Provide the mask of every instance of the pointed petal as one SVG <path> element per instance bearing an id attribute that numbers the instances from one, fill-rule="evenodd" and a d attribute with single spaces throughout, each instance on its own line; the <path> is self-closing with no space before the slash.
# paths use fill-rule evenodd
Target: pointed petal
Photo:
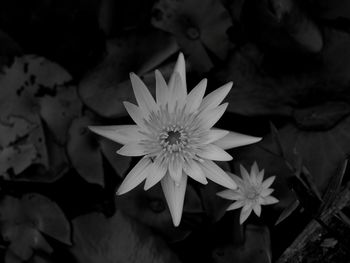
<path id="1" fill-rule="evenodd" d="M 168 96 L 168 100 L 169 110 L 171 112 L 173 112 L 175 108 L 176 105 L 178 110 L 184 107 L 186 102 L 186 94 L 181 86 L 182 84 L 181 78 L 178 72 L 175 72 L 174 77 L 174 85 L 170 87 L 170 96 Z"/>
<path id="2" fill-rule="evenodd" d="M 142 156 L 150 153 L 151 152 L 150 149 L 148 149 L 143 145 L 138 142 L 134 142 L 126 144 L 117 151 L 118 154 L 126 156 Z"/>
<path id="3" fill-rule="evenodd" d="M 202 79 L 197 86 L 194 87 L 188 95 L 186 99 L 186 111 L 189 113 L 195 112 L 199 107 L 201 103 L 206 89 L 207 83 L 207 79 Z"/>
<path id="4" fill-rule="evenodd" d="M 217 195 L 221 197 L 222 198 L 230 200 L 238 200 L 242 199 L 242 197 L 239 193 L 235 191 L 230 189 L 227 189 L 217 193 Z"/>
<path id="5" fill-rule="evenodd" d="M 263 205 L 267 205 L 274 204 L 279 202 L 279 200 L 272 196 L 268 196 L 263 198 L 263 202 L 260 203 Z"/>
<path id="6" fill-rule="evenodd" d="M 182 176 L 182 172 L 183 166 L 182 168 L 182 163 L 179 159 L 175 157 L 175 158 L 170 161 L 168 169 L 169 169 L 169 174 L 172 179 L 177 183 L 179 182 Z"/>
<path id="7" fill-rule="evenodd" d="M 263 189 L 261 193 L 259 194 L 263 197 L 266 197 L 270 195 L 274 192 L 274 189 L 270 188 L 266 188 L 268 189 Z"/>
<path id="8" fill-rule="evenodd" d="M 201 112 L 198 117 L 201 121 L 201 125 L 203 129 L 209 129 L 221 118 L 225 111 L 228 105 L 228 103 L 225 103 L 213 109 L 206 111 Z"/>
<path id="9" fill-rule="evenodd" d="M 139 107 L 144 111 L 147 111 L 147 113 L 154 111 L 158 108 L 158 107 L 155 102 L 153 97 L 146 86 L 143 82 L 136 74 L 132 73 L 130 73 L 130 77 L 132 85 L 133 90 Z"/>
<path id="10" fill-rule="evenodd" d="M 243 224 L 249 216 L 251 214 L 252 210 L 252 209 L 251 205 L 246 205 L 242 208 L 240 216 L 240 224 Z"/>
<path id="11" fill-rule="evenodd" d="M 175 226 L 178 226 L 180 223 L 182 215 L 183 207 L 184 200 L 187 182 L 187 176 L 185 175 L 182 176 L 181 179 L 177 185 L 172 179 L 169 174 L 166 174 L 161 181 L 161 183 L 166 200 Z"/>
<path id="12" fill-rule="evenodd" d="M 203 144 L 207 144 L 212 143 L 226 136 L 229 132 L 230 131 L 219 129 L 214 128 L 210 129 L 203 142 Z"/>
<path id="13" fill-rule="evenodd" d="M 243 200 L 239 200 L 235 202 L 229 206 L 226 210 L 228 211 L 240 208 L 244 206 L 245 202 Z"/>
<path id="14" fill-rule="evenodd" d="M 238 187 L 237 186 L 233 179 L 217 165 L 212 161 L 208 160 L 203 161 L 205 162 L 200 163 L 200 165 L 206 177 L 211 180 L 218 184 L 230 189 L 235 189 Z"/>
<path id="15" fill-rule="evenodd" d="M 155 72 L 156 84 L 156 100 L 159 105 L 165 105 L 169 96 L 169 90 L 167 85 L 162 75 L 159 70 L 156 70 Z"/>
<path id="16" fill-rule="evenodd" d="M 264 187 L 265 189 L 270 187 L 274 181 L 275 180 L 275 176 L 272 176 L 263 181 L 262 185 L 263 189 Z"/>
<path id="17" fill-rule="evenodd" d="M 260 171 L 257 177 L 257 182 L 259 186 L 262 182 L 264 177 L 264 169 Z"/>
<path id="18" fill-rule="evenodd" d="M 230 83 L 227 83 L 221 87 L 215 90 L 206 96 L 203 100 L 201 105 L 200 106 L 199 110 L 208 110 L 216 108 L 224 99 L 232 88 L 232 82 L 228 82 Z"/>
<path id="19" fill-rule="evenodd" d="M 170 79 L 168 84 L 169 88 L 174 86 L 175 78 L 175 73 L 178 72 L 181 79 L 181 83 L 182 93 L 185 93 L 183 94 L 187 95 L 186 75 L 186 68 L 185 61 L 183 53 L 180 52 L 179 56 L 176 63 L 173 73 Z"/>
<path id="20" fill-rule="evenodd" d="M 249 182 L 251 182 L 249 174 L 247 170 L 240 164 L 240 173 L 244 181 L 245 182 L 251 183 Z"/>
<path id="21" fill-rule="evenodd" d="M 244 183 L 242 179 L 243 178 L 241 178 L 238 176 L 230 172 L 226 172 L 234 181 L 237 184 L 238 188 L 244 188 Z"/>
<path id="22" fill-rule="evenodd" d="M 257 203 L 253 206 L 253 210 L 258 217 L 260 217 L 261 213 L 261 206 Z"/>
<path id="23" fill-rule="evenodd" d="M 132 142 L 138 141 L 144 138 L 144 137 L 139 131 L 140 128 L 136 125 L 116 125 L 112 126 L 89 126 L 88 128 L 93 132 L 97 134 L 105 137 L 109 139 L 118 143 L 125 144 Z"/>
<path id="24" fill-rule="evenodd" d="M 223 149 L 228 149 L 238 147 L 255 143 L 261 140 L 263 138 L 257 137 L 255 137 L 238 133 L 233 132 L 229 132 L 226 136 L 216 141 L 215 144 Z"/>
<path id="25" fill-rule="evenodd" d="M 154 159 L 156 160 L 152 163 L 152 167 L 150 170 L 149 176 L 147 176 L 146 181 L 144 186 L 144 190 L 147 190 L 154 186 L 156 184 L 165 176 L 167 169 L 166 165 L 158 159 Z"/>
<path id="26" fill-rule="evenodd" d="M 134 188 L 138 185 L 147 177 L 151 163 L 151 160 L 148 158 L 144 158 L 139 161 L 127 175 L 118 189 L 117 194 L 118 195 L 124 194 Z"/>
<path id="27" fill-rule="evenodd" d="M 203 184 L 207 184 L 208 183 L 202 170 L 200 166 L 197 162 L 193 160 L 189 160 L 189 161 L 184 163 L 184 172 L 193 179 Z"/>
<path id="28" fill-rule="evenodd" d="M 258 182 L 258 181 L 257 177 L 259 173 L 259 171 L 258 166 L 256 162 L 254 162 L 251 168 L 251 172 L 250 173 L 253 181 L 257 186 Z"/>
<path id="29" fill-rule="evenodd" d="M 140 108 L 134 104 L 126 101 L 122 103 L 125 105 L 123 106 L 127 109 L 126 110 L 130 116 L 134 121 L 137 125 L 144 128 L 145 127 L 144 120 L 144 116 Z"/>
<path id="30" fill-rule="evenodd" d="M 232 156 L 225 151 L 223 150 L 219 147 L 213 144 L 207 144 L 202 147 L 196 152 L 200 157 L 211 160 L 220 161 L 229 161 L 233 159 Z"/>

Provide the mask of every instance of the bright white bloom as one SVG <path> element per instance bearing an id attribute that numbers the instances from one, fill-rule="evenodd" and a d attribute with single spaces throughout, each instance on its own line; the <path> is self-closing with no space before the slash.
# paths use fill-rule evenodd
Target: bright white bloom
<path id="1" fill-rule="evenodd" d="M 117 194 L 123 194 L 129 191 L 145 180 L 144 190 L 147 190 L 160 181 L 167 201 L 175 227 L 180 224 L 187 181 L 188 176 L 203 184 L 207 184 L 207 178 L 228 188 L 235 189 L 237 184 L 217 165 L 212 161 L 228 161 L 233 158 L 224 150 L 257 142 L 262 139 L 211 127 L 220 119 L 227 107 L 228 103 L 220 104 L 231 89 L 232 83 L 226 84 L 203 98 L 208 80 L 203 80 L 187 95 L 184 55 L 180 53 L 176 66 L 168 84 L 167 84 L 159 71 L 155 71 L 156 85 L 156 101 L 143 82 L 134 73 L 130 74 L 131 82 L 138 106 L 128 102 L 124 102 L 124 106 L 136 125 L 99 126 L 88 127 L 94 132 L 124 145 L 117 153 L 127 156 L 144 156 L 129 173 L 118 189 Z"/>
<path id="2" fill-rule="evenodd" d="M 259 171 L 258 166 L 255 161 L 253 165 L 252 164 L 250 175 L 244 167 L 240 164 L 240 171 L 242 178 L 239 177 L 233 174 L 230 174 L 238 186 L 238 188 L 234 190 L 229 189 L 222 191 L 216 194 L 223 198 L 236 201 L 227 208 L 227 210 L 231 210 L 236 209 L 243 207 L 241 211 L 240 218 L 240 224 L 242 224 L 249 216 L 253 210 L 258 217 L 260 216 L 261 212 L 261 205 L 268 205 L 277 203 L 278 201 L 275 197 L 271 196 L 273 189 L 269 188 L 272 184 L 275 179 L 275 176 L 270 177 L 263 181 L 264 174 L 264 170 Z"/>

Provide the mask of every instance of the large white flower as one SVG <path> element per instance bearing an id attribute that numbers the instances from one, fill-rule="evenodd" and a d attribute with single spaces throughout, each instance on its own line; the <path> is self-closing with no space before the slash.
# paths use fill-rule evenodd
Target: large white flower
<path id="1" fill-rule="evenodd" d="M 155 71 L 156 83 L 156 101 L 143 82 L 134 73 L 130 74 L 131 82 L 138 106 L 128 102 L 124 102 L 124 106 L 137 125 L 96 126 L 88 127 L 94 132 L 124 145 L 117 153 L 127 156 L 144 156 L 129 173 L 118 189 L 117 194 L 122 194 L 129 191 L 145 180 L 144 190 L 147 190 L 160 181 L 170 210 L 174 225 L 179 225 L 181 218 L 188 176 L 203 184 L 207 184 L 207 178 L 225 187 L 233 189 L 237 187 L 236 183 L 217 165 L 212 161 L 228 161 L 233 158 L 224 150 L 231 148 L 254 143 L 262 139 L 259 138 L 219 129 L 211 128 L 220 119 L 227 107 L 228 103 L 220 104 L 231 89 L 233 83 L 228 83 L 203 98 L 208 80 L 204 79 L 187 95 L 184 55 L 180 53 L 176 66 L 168 84 L 167 84 L 159 71 Z"/>
<path id="2" fill-rule="evenodd" d="M 259 171 L 258 165 L 255 161 L 253 165 L 252 164 L 250 175 L 248 172 L 241 164 L 240 167 L 241 178 L 233 174 L 230 174 L 238 186 L 238 188 L 233 190 L 229 189 L 217 193 L 220 197 L 231 200 L 235 200 L 235 202 L 230 205 L 226 210 L 231 210 L 235 209 L 242 208 L 240 215 L 240 225 L 248 218 L 252 211 L 259 217 L 261 213 L 261 205 L 268 205 L 277 203 L 278 201 L 275 197 L 271 196 L 271 195 L 274 190 L 270 187 L 275 179 L 275 176 L 272 176 L 263 181 L 264 174 L 264 170 Z"/>

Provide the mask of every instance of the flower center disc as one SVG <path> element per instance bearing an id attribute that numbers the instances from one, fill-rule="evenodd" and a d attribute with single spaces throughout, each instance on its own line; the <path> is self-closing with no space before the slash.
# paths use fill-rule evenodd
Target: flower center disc
<path id="1" fill-rule="evenodd" d="M 181 135 L 180 132 L 176 131 L 169 131 L 168 134 L 168 136 L 165 141 L 169 143 L 169 145 L 178 144 L 181 142 L 181 138 L 180 140 Z"/>

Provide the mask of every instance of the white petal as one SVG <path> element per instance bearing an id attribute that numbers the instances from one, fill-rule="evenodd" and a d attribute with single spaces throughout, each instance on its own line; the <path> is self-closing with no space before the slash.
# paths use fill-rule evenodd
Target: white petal
<path id="1" fill-rule="evenodd" d="M 233 132 L 229 132 L 226 136 L 216 141 L 215 144 L 223 149 L 228 149 L 238 147 L 255 143 L 261 140 L 263 138 L 255 137 L 251 136 Z"/>
<path id="2" fill-rule="evenodd" d="M 144 186 L 144 190 L 148 190 L 149 189 L 159 182 L 165 175 L 167 170 L 167 168 L 164 164 L 159 161 L 159 159 L 155 159 L 154 163 L 152 163 L 152 167 L 150 172 L 146 179 L 145 185 Z"/>
<path id="3" fill-rule="evenodd" d="M 133 90 L 139 107 L 144 111 L 147 111 L 147 113 L 154 111 L 156 111 L 158 107 L 155 102 L 153 97 L 146 86 L 143 82 L 136 74 L 132 73 L 130 73 L 130 77 L 132 85 Z"/>
<path id="4" fill-rule="evenodd" d="M 187 176 L 185 175 L 182 176 L 181 179 L 178 184 L 175 184 L 175 183 L 171 178 L 169 174 L 166 174 L 164 178 L 161 181 L 161 183 L 166 200 L 173 220 L 174 225 L 177 226 L 179 225 L 181 220 L 183 208 L 185 194 L 187 182 Z"/>
<path id="5" fill-rule="evenodd" d="M 265 182 L 262 183 L 262 187 L 265 188 L 265 189 L 270 187 L 274 181 L 275 180 L 275 176 L 272 176 L 270 177 L 263 181 Z"/>
<path id="6" fill-rule="evenodd" d="M 200 163 L 200 165 L 206 177 L 211 180 L 218 184 L 230 189 L 236 189 L 237 187 L 236 183 L 234 182 L 232 178 L 217 165 L 212 161 L 208 160 L 203 161 L 205 162 Z"/>
<path id="7" fill-rule="evenodd" d="M 254 162 L 251 168 L 251 172 L 250 173 L 253 181 L 257 186 L 258 182 L 258 181 L 257 177 L 259 173 L 259 171 L 258 166 L 256 162 Z"/>
<path id="8" fill-rule="evenodd" d="M 263 198 L 263 202 L 260 203 L 263 205 L 267 205 L 274 204 L 279 202 L 279 200 L 272 196 L 268 196 Z"/>
<path id="9" fill-rule="evenodd" d="M 199 109 L 200 111 L 204 110 L 208 110 L 216 108 L 223 100 L 227 95 L 231 89 L 233 84 L 234 83 L 231 82 L 227 83 L 221 87 L 215 90 L 209 94 L 203 99 L 202 104 L 201 104 Z"/>
<path id="10" fill-rule="evenodd" d="M 267 189 L 263 189 L 261 193 L 260 194 L 262 197 L 266 197 L 270 195 L 274 192 L 274 189 L 268 188 Z"/>
<path id="11" fill-rule="evenodd" d="M 169 96 L 169 90 L 167 85 L 161 73 L 157 70 L 155 71 L 156 85 L 156 100 L 159 105 L 165 105 Z"/>
<path id="12" fill-rule="evenodd" d="M 127 175 L 118 189 L 117 194 L 120 195 L 125 193 L 136 187 L 138 185 L 147 177 L 151 164 L 151 160 L 148 158 L 144 158 L 139 161 Z"/>
<path id="13" fill-rule="evenodd" d="M 142 127 L 146 127 L 144 123 L 144 116 L 140 108 L 134 104 L 126 101 L 122 103 L 125 105 L 123 106 L 127 109 L 126 110 L 130 116 L 138 126 Z"/>
<path id="14" fill-rule="evenodd" d="M 170 91 L 170 95 L 168 98 L 169 111 L 172 112 L 175 108 L 176 104 L 177 105 L 177 109 L 185 107 L 186 99 L 187 94 L 185 93 L 184 92 L 183 88 L 181 87 L 182 83 L 180 75 L 178 72 L 175 72 L 174 77 L 174 85 L 170 86 L 169 85 Z"/>
<path id="15" fill-rule="evenodd" d="M 246 219 L 248 218 L 252 211 L 252 209 L 251 205 L 246 205 L 242 208 L 240 216 L 240 224 L 243 224 Z"/>
<path id="16" fill-rule="evenodd" d="M 257 184 L 260 185 L 262 183 L 264 176 L 264 169 L 260 171 L 257 177 Z"/>
<path id="17" fill-rule="evenodd" d="M 225 103 L 213 109 L 206 111 L 201 112 L 198 117 L 199 117 L 201 121 L 201 125 L 203 129 L 209 129 L 221 118 L 225 111 L 228 105 L 228 103 Z"/>
<path id="18" fill-rule="evenodd" d="M 257 203 L 253 206 L 253 210 L 258 217 L 260 217 L 261 213 L 261 206 Z"/>
<path id="19" fill-rule="evenodd" d="M 169 174 L 172 179 L 177 183 L 181 180 L 182 174 L 182 162 L 179 161 L 178 158 L 175 158 L 170 161 L 169 160 L 169 165 L 168 170 L 169 168 Z"/>
<path id="20" fill-rule="evenodd" d="M 186 68 L 185 61 L 183 53 L 180 52 L 172 75 L 170 79 L 168 84 L 169 88 L 173 87 L 174 86 L 175 78 L 176 73 L 179 73 L 179 75 L 181 78 L 181 86 L 182 90 L 181 92 L 186 95 L 187 95 L 186 75 Z"/>
<path id="21" fill-rule="evenodd" d="M 134 142 L 126 144 L 117 151 L 118 154 L 126 156 L 142 156 L 150 153 L 151 152 L 150 149 L 148 149 L 143 145 L 138 142 Z"/>
<path id="22" fill-rule="evenodd" d="M 200 83 L 195 86 L 188 95 L 186 99 L 186 111 L 189 113 L 195 112 L 197 110 L 201 103 L 206 89 L 207 83 L 207 79 L 204 79 L 200 81 Z"/>
<path id="23" fill-rule="evenodd" d="M 140 128 L 136 125 L 116 125 L 112 126 L 89 126 L 88 128 L 92 131 L 97 134 L 105 137 L 109 139 L 118 143 L 125 144 L 132 142 L 138 141 L 144 138 L 144 137 L 139 131 Z"/>
<path id="24" fill-rule="evenodd" d="M 243 178 L 241 178 L 238 176 L 230 172 L 226 172 L 234 181 L 237 184 L 238 188 L 244 188 L 244 183 L 242 179 Z"/>
<path id="25" fill-rule="evenodd" d="M 205 137 L 205 141 L 204 139 L 203 144 L 207 144 L 212 143 L 222 138 L 228 134 L 229 132 L 230 131 L 219 129 L 214 128 L 210 129 L 208 133 Z"/>
<path id="26" fill-rule="evenodd" d="M 232 156 L 225 151 L 223 150 L 219 147 L 213 144 L 208 144 L 203 146 L 195 153 L 201 157 L 206 159 L 218 161 L 229 161 L 233 159 Z"/>
<path id="27" fill-rule="evenodd" d="M 193 179 L 203 184 L 207 184 L 208 183 L 202 170 L 200 166 L 197 162 L 193 160 L 189 160 L 189 161 L 184 163 L 184 172 Z"/>
<path id="28" fill-rule="evenodd" d="M 249 183 L 251 182 L 251 180 L 248 172 L 241 164 L 240 167 L 240 173 L 244 181 L 244 182 Z"/>
<path id="29" fill-rule="evenodd" d="M 229 189 L 227 189 L 217 193 L 217 195 L 221 197 L 222 198 L 230 200 L 238 200 L 242 199 L 242 196 L 236 191 Z"/>
<path id="30" fill-rule="evenodd" d="M 240 208 L 244 206 L 245 202 L 242 200 L 238 200 L 240 201 L 236 201 L 232 204 L 226 209 L 228 211 Z"/>

